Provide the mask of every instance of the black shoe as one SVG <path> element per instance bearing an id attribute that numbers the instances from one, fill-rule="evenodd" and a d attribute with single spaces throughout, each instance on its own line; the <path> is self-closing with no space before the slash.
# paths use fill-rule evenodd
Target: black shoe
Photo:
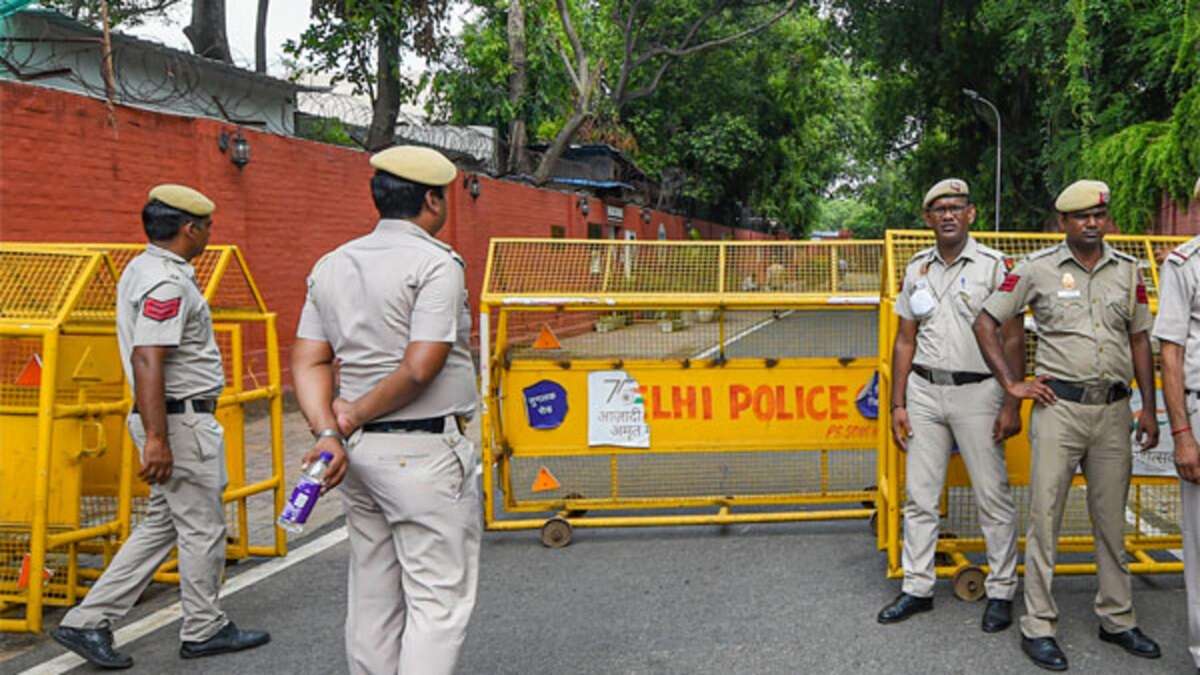
<path id="1" fill-rule="evenodd" d="M 106 669 L 129 669 L 133 664 L 133 659 L 127 655 L 115 651 L 112 646 L 113 638 L 111 630 L 105 629 L 81 629 L 59 626 L 51 632 L 52 639 L 94 665 Z"/>
<path id="2" fill-rule="evenodd" d="M 1055 671 L 1065 671 L 1069 668 L 1066 656 L 1059 647 L 1053 637 L 1030 638 L 1022 636 L 1022 649 L 1029 658 L 1038 666 L 1045 669 Z"/>
<path id="3" fill-rule="evenodd" d="M 877 621 L 882 624 L 889 624 L 903 621 L 916 614 L 933 610 L 933 597 L 922 598 L 905 593 L 901 593 L 893 602 L 880 611 L 877 617 Z"/>
<path id="4" fill-rule="evenodd" d="M 1011 600 L 995 599 L 989 598 L 982 619 L 981 629 L 987 633 L 994 633 L 1002 631 L 1010 627 L 1012 623 L 1011 612 L 1013 604 Z"/>
<path id="5" fill-rule="evenodd" d="M 241 630 L 231 621 L 213 636 L 204 642 L 182 642 L 180 650 L 180 657 L 187 659 L 203 657 L 239 651 L 260 646 L 270 641 L 270 634 L 263 631 Z"/>
<path id="6" fill-rule="evenodd" d="M 1159 645 L 1153 640 L 1147 636 L 1137 627 L 1119 633 L 1109 633 L 1101 627 L 1099 631 L 1099 636 L 1102 641 L 1118 645 L 1134 656 L 1151 659 L 1161 658 L 1161 651 Z"/>

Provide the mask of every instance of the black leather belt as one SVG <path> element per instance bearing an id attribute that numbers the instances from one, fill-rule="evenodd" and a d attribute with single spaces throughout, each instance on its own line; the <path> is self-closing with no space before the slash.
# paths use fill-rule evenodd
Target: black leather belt
<path id="1" fill-rule="evenodd" d="M 1108 384 L 1089 384 L 1077 383 L 1055 380 L 1047 380 L 1046 384 L 1052 389 L 1058 398 L 1073 402 L 1091 405 L 1104 405 L 1114 403 L 1125 399 L 1131 396 L 1132 390 L 1127 384 L 1120 382 Z"/>
<path id="2" fill-rule="evenodd" d="M 361 427 L 364 433 L 388 433 L 395 432 L 412 431 L 439 434 L 445 431 L 445 417 L 411 420 L 398 420 L 367 423 Z"/>
<path id="3" fill-rule="evenodd" d="M 190 399 L 188 400 L 167 400 L 165 403 L 166 413 L 169 415 L 186 413 L 189 402 L 193 411 L 197 413 L 205 413 L 210 414 L 215 413 L 217 406 L 217 399 Z M 132 414 L 139 414 L 138 408 L 135 404 L 132 410 Z"/>
<path id="4" fill-rule="evenodd" d="M 942 385 L 952 385 L 956 386 L 981 382 L 994 376 L 990 373 L 959 372 L 931 369 L 915 364 L 911 366 L 911 371 L 932 383 Z"/>

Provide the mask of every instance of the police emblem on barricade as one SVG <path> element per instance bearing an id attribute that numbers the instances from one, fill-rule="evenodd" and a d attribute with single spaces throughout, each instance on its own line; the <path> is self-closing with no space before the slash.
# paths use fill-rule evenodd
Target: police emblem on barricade
<path id="1" fill-rule="evenodd" d="M 878 419 L 879 411 L 879 375 L 877 371 L 872 374 L 868 382 L 858 391 L 855 401 L 857 409 L 863 417 L 870 420 L 874 420 Z"/>
<path id="2" fill-rule="evenodd" d="M 568 410 L 567 391 L 559 384 L 549 380 L 541 380 L 523 390 L 526 406 L 528 424 L 532 429 L 549 430 L 558 428 L 564 420 Z"/>

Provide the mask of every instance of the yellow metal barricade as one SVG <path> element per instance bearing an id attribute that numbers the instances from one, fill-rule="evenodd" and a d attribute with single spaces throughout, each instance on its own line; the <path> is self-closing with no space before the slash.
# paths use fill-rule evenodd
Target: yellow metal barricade
<path id="1" fill-rule="evenodd" d="M 881 416 L 877 539 L 879 548 L 887 553 L 889 577 L 897 578 L 903 575 L 901 559 L 905 456 L 895 443 L 890 430 L 891 352 L 899 322 L 894 309 L 908 261 L 918 251 L 935 244 L 930 231 L 888 231 L 885 242 L 883 291 L 878 313 L 881 330 L 879 358 Z M 1148 453 L 1135 452 L 1134 471 L 1127 510 L 1126 549 L 1132 560 L 1129 566 L 1133 573 L 1182 572 L 1182 562 L 1168 551 L 1182 546 L 1178 525 L 1178 485 L 1170 458 L 1169 433 L 1163 433 L 1159 449 Z M 966 469 L 959 455 L 953 456 L 943 497 L 943 512 L 936 570 L 938 576 L 952 578 L 956 595 L 964 599 L 982 598 L 987 568 L 982 553 L 985 549 Z M 1056 574 L 1095 574 L 1095 562 L 1083 555 L 1093 548 L 1092 526 L 1086 510 L 1086 484 L 1081 474 L 1077 475 L 1071 488 L 1059 543 L 1060 560 L 1056 567 Z M 1138 259 L 1147 287 L 1152 312 L 1157 312 L 1158 265 L 1165 255 L 1187 238 L 1119 235 L 1108 235 L 1105 239 L 1111 246 Z M 1022 409 L 1022 433 L 1005 443 L 1008 472 L 1018 510 L 1019 545 L 1024 548 L 1029 496 L 1030 447 L 1027 435 L 1032 404 L 1027 401 Z M 1026 255 L 1062 241 L 1062 234 L 1037 234 L 972 232 L 975 239 L 1012 257 L 1018 264 Z M 1026 317 L 1027 374 L 1033 374 L 1036 333 L 1032 318 Z M 1160 396 L 1158 409 L 1160 426 L 1167 423 Z"/>
<path id="2" fill-rule="evenodd" d="M 24 619 L 0 619 L 0 630 L 39 631 L 43 605 L 72 605 L 87 591 L 81 580 L 96 578 L 143 513 L 149 487 L 133 477 L 139 464 L 124 424 L 130 402 L 115 338 L 115 285 L 124 266 L 145 248 L 140 245 L 0 244 L 0 451 L 0 603 L 26 606 Z M 232 246 L 213 246 L 193 262 L 212 313 L 228 381 L 216 415 L 225 429 L 229 484 L 224 496 L 229 508 L 229 558 L 286 554 L 286 537 L 273 523 L 283 505 L 282 406 L 275 315 L 267 310 L 238 249 Z M 248 498 L 261 494 L 272 502 L 258 506 L 273 519 L 257 537 L 272 536 L 271 545 L 252 545 Z M 270 437 L 246 438 L 247 405 L 260 400 L 270 418 Z M 155 578 L 161 581 L 178 581 L 173 560 Z"/>
<path id="3" fill-rule="evenodd" d="M 572 528 L 867 518 L 873 513 L 877 434 L 875 399 L 881 242 L 643 242 L 493 239 L 481 305 L 481 326 L 485 524 L 490 530 L 541 529 L 543 543 L 557 547 L 569 543 Z"/>

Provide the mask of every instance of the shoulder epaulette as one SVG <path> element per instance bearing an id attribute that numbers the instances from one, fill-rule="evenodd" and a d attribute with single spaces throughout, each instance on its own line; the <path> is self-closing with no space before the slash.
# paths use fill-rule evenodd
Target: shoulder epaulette
<path id="1" fill-rule="evenodd" d="M 909 260 L 909 264 L 923 260 L 923 259 L 931 257 L 934 252 L 936 247 L 931 246 L 920 250 L 913 254 L 913 255 Z"/>
<path id="2" fill-rule="evenodd" d="M 1200 248 L 1200 235 L 1188 241 L 1171 251 L 1168 255 L 1166 259 L 1177 265 L 1181 265 L 1188 261 Z"/>
<path id="3" fill-rule="evenodd" d="M 1047 247 L 1030 253 L 1026 258 L 1026 260 L 1034 260 L 1042 258 L 1052 254 L 1058 251 L 1062 244 L 1058 244 L 1053 246 Z"/>
<path id="4" fill-rule="evenodd" d="M 1112 249 L 1113 255 L 1119 259 L 1123 260 L 1130 263 L 1136 264 L 1139 262 L 1138 259 L 1124 252 L 1114 248 Z"/>
<path id="5" fill-rule="evenodd" d="M 977 251 L 982 255 L 997 260 L 1002 260 L 1007 257 L 1005 254 L 995 249 L 977 242 Z"/>

